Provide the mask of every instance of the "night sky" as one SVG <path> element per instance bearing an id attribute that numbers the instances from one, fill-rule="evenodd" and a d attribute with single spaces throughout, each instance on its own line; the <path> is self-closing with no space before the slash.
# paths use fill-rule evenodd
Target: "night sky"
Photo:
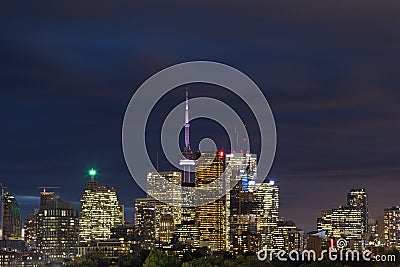
<path id="1" fill-rule="evenodd" d="M 316 228 L 316 219 L 321 211 L 346 203 L 346 194 L 350 188 L 365 187 L 368 193 L 371 216 L 382 216 L 384 208 L 400 204 L 399 153 L 400 139 L 400 1 L 306 1 L 278 1 L 204 1 L 200 3 L 164 1 L 160 3 L 148 1 L 11 1 L 0 3 L 0 111 L 0 181 L 16 196 L 23 211 L 23 219 L 38 206 L 39 186 L 60 186 L 56 191 L 62 199 L 78 203 L 87 179 L 86 170 L 91 167 L 99 168 L 99 183 L 115 187 L 121 201 L 126 207 L 126 220 L 132 221 L 134 198 L 145 196 L 129 175 L 122 153 L 121 131 L 124 112 L 137 87 L 154 73 L 174 64 L 194 60 L 209 60 L 228 64 L 242 71 L 254 80 L 263 91 L 273 110 L 277 126 L 278 139 L 277 154 L 270 175 L 278 180 L 281 192 L 281 215 L 308 231 Z M 190 86 L 191 96 L 214 96 L 244 112 L 243 119 L 251 130 L 256 124 L 239 101 L 222 90 L 211 90 L 208 86 Z M 184 91 L 176 89 L 169 94 L 156 106 L 160 112 L 154 112 L 152 119 L 159 121 L 173 105 L 183 101 Z M 221 145 L 225 134 L 217 127 L 201 127 L 202 122 L 193 121 L 192 128 L 193 143 L 205 136 L 213 136 Z M 151 156 L 162 149 L 158 146 L 160 125 L 149 123 L 151 139 L 149 146 Z M 170 166 L 161 159 L 160 166 L 166 169 Z M 257 147 L 258 138 L 251 144 Z"/>

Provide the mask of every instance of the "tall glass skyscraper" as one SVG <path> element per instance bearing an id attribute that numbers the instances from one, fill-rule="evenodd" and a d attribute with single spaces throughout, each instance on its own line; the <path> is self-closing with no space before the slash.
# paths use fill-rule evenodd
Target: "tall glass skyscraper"
<path id="1" fill-rule="evenodd" d="M 351 189 L 349 193 L 347 194 L 347 198 L 348 206 L 355 207 L 359 208 L 361 210 L 362 214 L 362 228 L 363 234 L 368 232 L 369 231 L 368 226 L 368 197 L 365 189 L 363 188 L 359 188 L 361 189 Z"/>
<path id="2" fill-rule="evenodd" d="M 3 239 L 21 239 L 22 227 L 22 221 L 21 212 L 18 204 L 16 199 L 12 194 L 8 192 L 4 192 L 2 189 L 2 229 Z"/>
<path id="3" fill-rule="evenodd" d="M 254 196 L 251 189 L 255 182 L 257 171 L 257 155 L 253 154 L 238 153 L 226 154 L 225 181 L 227 189 L 232 188 L 232 190 L 227 191 L 225 196 L 226 232 L 226 240 L 229 240 L 228 244 L 231 248 L 243 253 L 252 250 L 256 251 L 258 247 L 254 247 L 253 240 L 258 240 L 257 233 L 257 225 L 258 219 L 255 214 L 255 205 Z"/>
<path id="4" fill-rule="evenodd" d="M 195 208 L 195 220 L 197 228 L 200 234 L 200 246 L 208 246 L 213 251 L 220 251 L 225 250 L 226 246 L 225 219 L 225 214 L 224 199 L 221 198 L 214 201 L 214 195 L 221 195 L 223 184 L 216 184 L 203 193 L 201 193 L 195 197 L 201 197 L 207 201 L 210 200 L 209 204 L 202 205 Z M 208 185 L 223 174 L 225 165 L 225 155 L 224 151 L 220 150 L 216 152 L 202 152 L 200 158 L 196 161 L 195 170 L 195 186 L 198 187 Z"/>

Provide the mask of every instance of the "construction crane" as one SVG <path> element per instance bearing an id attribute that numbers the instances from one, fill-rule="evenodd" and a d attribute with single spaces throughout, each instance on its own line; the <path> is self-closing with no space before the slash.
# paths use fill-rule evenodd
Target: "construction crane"
<path id="1" fill-rule="evenodd" d="M 39 189 L 43 189 L 43 192 L 46 192 L 46 189 L 59 189 L 60 187 L 46 186 L 42 186 L 40 187 L 36 187 Z"/>

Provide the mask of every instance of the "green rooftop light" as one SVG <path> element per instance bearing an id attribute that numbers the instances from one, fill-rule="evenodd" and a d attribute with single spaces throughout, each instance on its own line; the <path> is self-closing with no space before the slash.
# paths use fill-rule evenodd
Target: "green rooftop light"
<path id="1" fill-rule="evenodd" d="M 89 172 L 88 170 L 89 176 L 93 177 L 96 176 L 97 172 L 96 170 L 92 168 L 91 170 L 90 168 Z"/>

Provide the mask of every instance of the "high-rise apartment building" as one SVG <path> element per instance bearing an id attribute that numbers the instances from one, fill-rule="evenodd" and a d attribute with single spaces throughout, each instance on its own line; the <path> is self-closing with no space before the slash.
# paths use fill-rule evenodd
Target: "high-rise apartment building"
<path id="1" fill-rule="evenodd" d="M 349 193 L 347 195 L 347 205 L 352 207 L 356 207 L 360 209 L 362 213 L 362 219 L 363 217 L 362 224 L 362 228 L 363 234 L 368 232 L 369 231 L 368 226 L 368 197 L 365 189 L 363 188 L 359 188 L 361 189 L 351 189 Z"/>
<path id="2" fill-rule="evenodd" d="M 88 181 L 80 201 L 81 205 L 81 210 L 79 224 L 79 241 L 82 246 L 88 245 L 92 242 L 106 240 L 110 238 L 111 228 L 113 228 L 123 224 L 123 206 L 120 206 L 118 201 L 117 194 L 114 188 L 108 188 L 103 186 L 99 186 L 93 175 L 90 181 Z"/>
<path id="3" fill-rule="evenodd" d="M 200 234 L 200 246 L 207 246 L 213 251 L 220 251 L 225 250 L 226 246 L 225 219 L 225 207 L 223 198 L 215 200 L 215 195 L 222 195 L 222 184 L 218 183 L 214 183 L 211 187 L 212 182 L 223 175 L 225 163 L 225 155 L 224 151 L 220 150 L 216 152 L 202 152 L 200 158 L 196 161 L 195 170 L 195 186 L 198 187 L 208 185 L 209 187 L 204 193 L 200 192 L 197 196 L 210 203 L 195 207 L 195 216 L 196 226 Z"/>

